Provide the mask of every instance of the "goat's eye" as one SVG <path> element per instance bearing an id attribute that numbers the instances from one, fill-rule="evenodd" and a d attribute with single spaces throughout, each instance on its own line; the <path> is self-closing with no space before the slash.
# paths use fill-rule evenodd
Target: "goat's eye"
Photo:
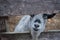
<path id="1" fill-rule="evenodd" d="M 37 22 L 40 23 L 42 22 L 38 19 L 37 19 L 33 22 Z"/>

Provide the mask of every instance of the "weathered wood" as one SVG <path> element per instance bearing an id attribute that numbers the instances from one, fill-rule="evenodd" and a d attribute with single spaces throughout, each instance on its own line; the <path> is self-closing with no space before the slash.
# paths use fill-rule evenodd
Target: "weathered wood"
<path id="1" fill-rule="evenodd" d="M 1 40 L 31 40 L 32 38 L 30 33 L 18 33 L 14 34 L 0 34 Z M 60 40 L 60 32 L 47 32 L 45 33 L 41 33 L 40 37 L 39 35 L 39 40 Z"/>
<path id="2" fill-rule="evenodd" d="M 9 18 L 6 16 L 2 17 L 1 15 L 0 17 L 0 32 L 6 32 L 6 29 L 5 20 Z"/>
<path id="3" fill-rule="evenodd" d="M 59 8 L 60 3 L 59 5 L 60 1 L 58 0 L 0 0 L 0 16 L 8 16 L 15 15 L 19 15 L 32 14 L 38 14 L 42 12 L 47 12 L 47 9 L 50 13 L 51 12 L 55 10 L 60 10 L 60 6 Z M 57 3 L 58 3 L 58 4 L 57 5 Z"/>

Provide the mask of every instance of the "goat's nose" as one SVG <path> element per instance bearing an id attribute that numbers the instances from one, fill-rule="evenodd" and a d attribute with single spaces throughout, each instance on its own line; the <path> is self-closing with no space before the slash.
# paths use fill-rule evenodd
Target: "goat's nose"
<path id="1" fill-rule="evenodd" d="M 36 29 L 37 28 L 40 26 L 36 24 L 34 25 Z"/>

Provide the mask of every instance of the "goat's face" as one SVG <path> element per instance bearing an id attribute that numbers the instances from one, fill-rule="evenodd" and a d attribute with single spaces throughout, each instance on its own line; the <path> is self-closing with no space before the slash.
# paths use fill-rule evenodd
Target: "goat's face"
<path id="1" fill-rule="evenodd" d="M 38 30 L 42 32 L 44 31 L 47 20 L 47 19 L 52 18 L 55 14 L 56 13 L 52 14 L 41 14 L 34 16 L 31 22 L 31 26 L 33 27 L 31 27 L 34 31 L 38 31 Z"/>

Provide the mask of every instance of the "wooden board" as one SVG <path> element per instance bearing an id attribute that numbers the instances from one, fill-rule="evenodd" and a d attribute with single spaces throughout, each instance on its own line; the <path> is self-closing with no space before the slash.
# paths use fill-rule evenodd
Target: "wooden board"
<path id="1" fill-rule="evenodd" d="M 0 34 L 0 39 L 3 40 L 32 40 L 31 34 L 27 33 L 17 33 L 15 34 Z M 39 35 L 39 40 L 60 40 L 60 32 L 48 32 L 50 33 L 47 32 L 45 33 L 41 33 L 40 37 Z"/>
<path id="2" fill-rule="evenodd" d="M 60 29 L 60 14 L 58 14 L 53 18 L 48 20 L 46 27 L 46 31 L 47 29 L 48 31 L 50 30 L 53 31 L 51 30 L 55 31 L 59 31 Z"/>

